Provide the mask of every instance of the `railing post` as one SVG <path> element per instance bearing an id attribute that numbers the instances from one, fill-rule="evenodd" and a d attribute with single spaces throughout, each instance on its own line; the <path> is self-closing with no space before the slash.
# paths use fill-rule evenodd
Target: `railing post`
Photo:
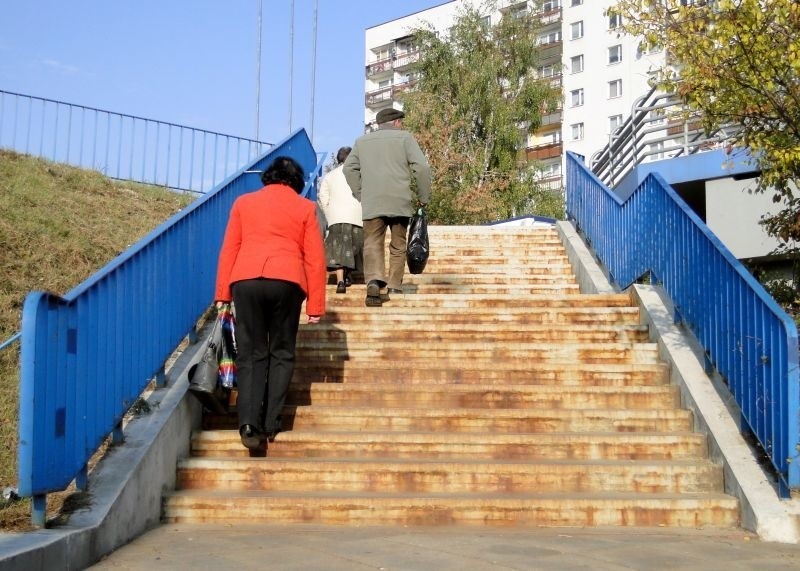
<path id="1" fill-rule="evenodd" d="M 112 437 L 112 444 L 117 445 L 124 443 L 124 434 L 122 428 L 122 423 L 118 423 L 114 428 L 111 435 Z"/>
<path id="2" fill-rule="evenodd" d="M 165 368 L 163 364 L 160 369 L 156 372 L 155 377 L 155 384 L 156 388 L 164 388 L 166 385 L 166 379 Z"/>
<path id="3" fill-rule="evenodd" d="M 79 471 L 76 475 L 75 480 L 76 488 L 81 491 L 86 491 L 88 488 L 88 464 L 85 464 Z"/>
<path id="4" fill-rule="evenodd" d="M 39 528 L 44 528 L 46 521 L 46 494 L 37 494 L 32 497 L 32 511 L 31 515 L 32 525 Z"/>

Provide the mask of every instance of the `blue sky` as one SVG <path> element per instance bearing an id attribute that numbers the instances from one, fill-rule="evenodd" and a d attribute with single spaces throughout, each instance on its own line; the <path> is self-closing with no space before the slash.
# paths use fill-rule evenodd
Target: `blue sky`
<path id="1" fill-rule="evenodd" d="M 0 0 L 0 89 L 246 137 L 256 136 L 256 85 L 259 0 Z M 440 4 L 443 0 L 318 0 L 316 75 L 313 138 L 317 150 L 330 152 L 352 141 L 363 132 L 364 32 L 369 27 Z M 291 51 L 291 0 L 262 0 L 261 85 L 259 139 L 276 142 L 289 133 L 290 54 L 293 50 L 292 128 L 304 127 L 310 131 L 314 0 L 294 0 L 294 47 Z"/>

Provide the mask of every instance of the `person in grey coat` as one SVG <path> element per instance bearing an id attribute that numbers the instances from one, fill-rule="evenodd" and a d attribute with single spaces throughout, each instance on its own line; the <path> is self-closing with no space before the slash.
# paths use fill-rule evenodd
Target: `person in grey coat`
<path id="1" fill-rule="evenodd" d="M 364 243 L 363 249 L 364 267 L 364 278 L 367 285 L 366 306 L 380 306 L 393 293 L 403 293 L 401 289 L 405 266 L 407 225 L 415 210 L 415 199 L 411 188 L 412 176 L 415 181 L 419 207 L 425 206 L 430 201 L 431 183 L 430 166 L 413 135 L 402 129 L 403 112 L 392 108 L 380 110 L 376 118 L 379 129 L 358 138 L 343 166 L 343 172 L 355 198 L 361 202 L 362 208 Z M 387 228 L 390 232 L 388 278 L 386 272 L 384 242 Z"/>

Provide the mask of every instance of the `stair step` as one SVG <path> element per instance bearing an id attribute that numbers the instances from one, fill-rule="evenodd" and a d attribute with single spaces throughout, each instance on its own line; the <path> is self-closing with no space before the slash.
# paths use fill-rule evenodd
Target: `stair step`
<path id="1" fill-rule="evenodd" d="M 632 492 L 645 494 L 662 493 L 693 493 L 714 491 L 722 486 L 722 468 L 706 460 L 628 461 L 599 460 L 595 461 L 519 460 L 468 461 L 362 459 L 299 458 L 289 459 L 258 458 L 190 458 L 178 462 L 178 484 L 183 489 L 211 489 L 218 487 L 240 491 L 320 492 L 449 493 L 509 493 Z"/>
<path id="2" fill-rule="evenodd" d="M 488 293 L 483 294 L 454 295 L 423 293 L 411 293 L 407 294 L 393 294 L 403 301 L 403 308 L 414 307 L 434 307 L 438 310 L 469 309 L 478 308 L 482 310 L 491 309 L 497 312 L 498 307 L 506 308 L 522 308 L 529 310 L 536 308 L 548 309 L 563 308 L 575 309 L 580 308 L 625 308 L 629 310 L 632 308 L 630 297 L 626 295 L 613 295 L 593 296 L 579 295 L 541 296 Z M 356 292 L 365 293 L 365 286 L 357 284 L 347 289 L 354 295 L 332 295 L 328 301 L 330 308 L 350 305 L 363 306 L 363 300 Z M 329 289 L 334 290 L 336 285 L 331 285 Z"/>
<path id="3" fill-rule="evenodd" d="M 415 388 L 390 386 L 378 387 L 369 383 L 315 383 L 306 386 L 292 385 L 287 402 L 294 405 L 353 406 L 410 407 L 501 408 L 529 408 L 600 409 L 604 408 L 635 409 L 649 408 L 658 409 L 677 407 L 680 403 L 679 388 L 672 386 L 638 387 L 550 387 L 519 385 L 498 386 L 494 385 L 448 385 L 420 386 Z"/>
<path id="4" fill-rule="evenodd" d="M 628 386 L 659 385 L 668 382 L 669 367 L 665 363 L 637 364 L 622 363 L 606 364 L 558 363 L 527 363 L 524 367 L 517 363 L 470 363 L 468 368 L 459 363 L 445 368 L 438 362 L 422 368 L 410 368 L 407 361 L 385 361 L 378 363 L 359 361 L 332 362 L 323 360 L 314 362 L 304 359 L 297 361 L 292 383 L 323 382 L 346 382 L 357 379 L 372 383 L 399 383 L 411 385 L 426 384 L 471 384 L 492 381 L 526 384 L 571 386 Z"/>
<path id="5" fill-rule="evenodd" d="M 305 406 L 287 406 L 283 410 L 283 427 L 288 430 L 293 428 L 337 431 L 382 430 L 399 432 L 440 431 L 467 433 L 504 432 L 546 433 L 550 432 L 585 431 L 591 432 L 686 431 L 691 429 L 692 416 L 689 411 L 678 409 L 643 409 L 639 410 L 601 409 L 581 410 L 559 409 L 537 409 L 531 410 L 509 409 L 418 408 L 400 407 L 345 407 L 315 405 Z M 232 429 L 237 427 L 235 415 L 214 417 L 213 428 Z"/>
<path id="6" fill-rule="evenodd" d="M 495 308 L 473 308 L 468 311 L 460 311 L 456 308 L 450 311 L 437 313 L 437 320 L 445 321 L 452 325 L 459 324 L 472 324 L 476 326 L 484 323 L 531 324 L 551 323 L 556 324 L 639 324 L 639 313 L 637 308 L 614 308 L 610 310 L 602 308 L 554 308 L 550 309 L 532 308 L 527 310 L 523 308 L 509 308 L 501 313 Z M 350 306 L 343 306 L 331 308 L 323 319 L 327 322 L 337 323 L 344 320 L 355 323 L 362 321 L 383 323 L 390 318 L 394 326 L 401 327 L 408 325 L 419 327 L 420 322 L 427 324 L 431 316 L 430 308 L 409 306 L 405 307 L 396 302 L 387 302 L 380 307 Z"/>
<path id="7" fill-rule="evenodd" d="M 274 442 L 269 443 L 269 457 L 273 458 L 337 456 L 342 457 L 412 459 L 465 459 L 638 460 L 698 459 L 707 458 L 707 438 L 703 435 L 691 432 L 641 432 L 629 433 L 607 432 L 522 434 L 518 433 L 486 433 L 477 438 L 465 438 L 461 433 L 433 432 L 325 432 L 301 430 L 278 433 Z M 249 451 L 243 448 L 237 430 L 198 431 L 192 437 L 192 454 L 196 456 L 249 457 Z"/>
<path id="8" fill-rule="evenodd" d="M 366 525 L 452 525 L 456 524 L 490 526 L 676 526 L 692 528 L 711 526 L 725 528 L 738 525 L 738 503 L 734 497 L 718 493 L 698 494 L 650 494 L 644 497 L 636 494 L 448 494 L 419 496 L 411 494 L 332 494 L 319 492 L 298 494 L 286 493 L 233 492 L 224 490 L 218 491 L 185 491 L 166 495 L 164 520 L 169 523 L 199 523 L 210 522 L 225 524 L 264 522 Z"/>
<path id="9" fill-rule="evenodd" d="M 458 362 L 475 363 L 481 361 L 493 362 L 501 360 L 507 362 L 517 360 L 526 363 L 532 360 L 540 362 L 621 363 L 653 363 L 658 361 L 658 348 L 656 344 L 636 344 L 630 347 L 622 343 L 602 345 L 598 343 L 589 347 L 577 344 L 519 343 L 506 343 L 489 347 L 485 344 L 445 344 L 422 346 L 415 346 L 413 332 L 406 335 L 398 334 L 396 341 L 387 341 L 369 346 L 350 346 L 337 342 L 321 342 L 313 346 L 298 346 L 297 359 L 309 360 L 320 359 L 330 361 L 364 359 L 374 362 L 385 359 L 404 359 L 409 365 L 421 362 L 429 362 L 434 359 L 439 363 Z"/>
<path id="10" fill-rule="evenodd" d="M 466 328 L 462 325 L 438 324 L 435 330 L 421 330 L 415 327 L 414 338 L 417 343 L 433 342 L 440 343 L 475 342 L 494 343 L 524 340 L 528 342 L 592 342 L 601 343 L 624 342 L 647 342 L 649 338 L 649 331 L 646 325 L 622 324 L 600 324 L 596 326 L 555 324 L 547 325 L 529 323 L 516 325 L 512 327 L 502 324 L 485 323 L 479 328 Z M 377 329 L 369 323 L 363 322 L 355 323 L 348 327 L 346 332 L 333 323 L 323 321 L 319 324 L 300 328 L 298 336 L 298 346 L 305 346 L 323 341 L 348 343 L 353 344 L 355 340 L 381 343 L 394 337 L 394 329 Z"/>

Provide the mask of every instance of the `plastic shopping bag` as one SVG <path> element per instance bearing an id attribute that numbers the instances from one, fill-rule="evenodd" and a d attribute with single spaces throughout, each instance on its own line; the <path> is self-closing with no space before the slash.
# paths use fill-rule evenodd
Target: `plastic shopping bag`
<path id="1" fill-rule="evenodd" d="M 236 386 L 236 356 L 237 354 L 235 336 L 235 318 L 230 304 L 224 304 L 219 310 L 217 317 L 221 331 L 222 340 L 220 349 L 218 374 L 221 387 L 225 389 L 230 389 Z"/>
<path id="2" fill-rule="evenodd" d="M 429 255 L 429 246 L 427 217 L 423 209 L 420 207 L 410 220 L 406 256 L 408 269 L 411 274 L 418 274 L 422 273 L 426 265 Z"/>

